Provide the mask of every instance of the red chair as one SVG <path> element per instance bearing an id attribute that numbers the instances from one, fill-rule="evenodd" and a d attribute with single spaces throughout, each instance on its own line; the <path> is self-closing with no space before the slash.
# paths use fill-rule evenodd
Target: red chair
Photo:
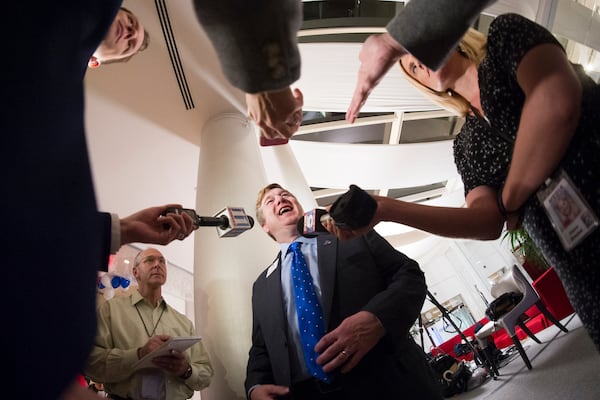
<path id="1" fill-rule="evenodd" d="M 554 268 L 551 268 L 546 271 L 537 279 L 532 284 L 540 298 L 547 308 L 556 319 L 561 320 L 574 313 L 574 310 L 568 298 L 564 288 Z"/>

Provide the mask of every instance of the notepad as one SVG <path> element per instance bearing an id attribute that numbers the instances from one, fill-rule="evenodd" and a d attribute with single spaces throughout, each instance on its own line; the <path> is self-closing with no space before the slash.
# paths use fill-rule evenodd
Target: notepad
<path id="1" fill-rule="evenodd" d="M 151 361 L 156 357 L 169 355 L 171 350 L 184 351 L 202 339 L 199 337 L 172 337 L 161 346 L 142 358 L 133 365 L 134 369 L 151 368 L 157 368 L 155 364 Z"/>

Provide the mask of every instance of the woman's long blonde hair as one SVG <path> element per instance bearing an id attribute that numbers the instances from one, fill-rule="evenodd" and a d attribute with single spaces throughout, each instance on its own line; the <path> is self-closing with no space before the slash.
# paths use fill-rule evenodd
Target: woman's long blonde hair
<path id="1" fill-rule="evenodd" d="M 428 87 L 417 80 L 406 71 L 400 61 L 399 62 L 401 71 L 407 80 L 411 84 L 432 101 L 445 109 L 449 110 L 462 117 L 464 117 L 471 112 L 471 106 L 469 102 L 460 95 L 454 92 L 448 91 L 439 92 Z M 487 36 L 470 27 L 459 43 L 457 51 L 478 66 L 486 55 Z"/>

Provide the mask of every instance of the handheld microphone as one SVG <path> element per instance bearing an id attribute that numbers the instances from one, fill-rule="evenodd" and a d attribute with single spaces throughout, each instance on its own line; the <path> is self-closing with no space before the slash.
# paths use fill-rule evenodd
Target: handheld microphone
<path id="1" fill-rule="evenodd" d="M 376 201 L 366 192 L 357 186 L 352 184 L 348 192 L 345 193 L 336 200 L 331 207 L 329 214 L 334 220 L 337 226 L 344 229 L 357 229 L 368 225 L 373 218 L 377 205 Z"/>
<path id="2" fill-rule="evenodd" d="M 168 208 L 164 214 L 171 213 L 179 214 L 183 212 L 187 213 L 194 221 L 194 229 L 197 229 L 202 226 L 216 226 L 219 237 L 233 237 L 237 236 L 243 232 L 252 228 L 254 224 L 254 219 L 245 213 L 244 209 L 240 207 L 225 207 L 214 216 L 213 217 L 199 216 L 194 209 L 180 208 Z"/>
<path id="3" fill-rule="evenodd" d="M 322 223 L 325 219 L 331 218 L 325 209 L 313 209 L 304 213 L 304 216 L 300 218 L 297 224 L 297 229 L 303 236 L 312 237 L 325 233 L 329 233 L 325 228 Z"/>

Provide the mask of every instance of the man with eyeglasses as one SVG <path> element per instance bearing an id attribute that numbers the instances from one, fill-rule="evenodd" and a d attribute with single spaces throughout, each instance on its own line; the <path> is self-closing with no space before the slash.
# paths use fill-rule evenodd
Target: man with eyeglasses
<path id="1" fill-rule="evenodd" d="M 213 374 L 213 369 L 207 352 L 201 341 L 182 352 L 172 349 L 169 355 L 152 358 L 153 368 L 135 370 L 135 363 L 162 345 L 172 337 L 185 337 L 196 336 L 192 322 L 185 316 L 167 304 L 162 296 L 162 287 L 167 281 L 167 266 L 165 258 L 158 249 L 148 248 L 138 253 L 135 258 L 132 272 L 138 284 L 138 288 L 128 295 L 114 298 L 102 304 L 98 310 L 98 333 L 85 371 L 86 375 L 95 381 L 104 383 L 106 392 L 114 399 L 160 399 L 177 400 L 190 398 L 194 392 L 207 387 Z"/>

